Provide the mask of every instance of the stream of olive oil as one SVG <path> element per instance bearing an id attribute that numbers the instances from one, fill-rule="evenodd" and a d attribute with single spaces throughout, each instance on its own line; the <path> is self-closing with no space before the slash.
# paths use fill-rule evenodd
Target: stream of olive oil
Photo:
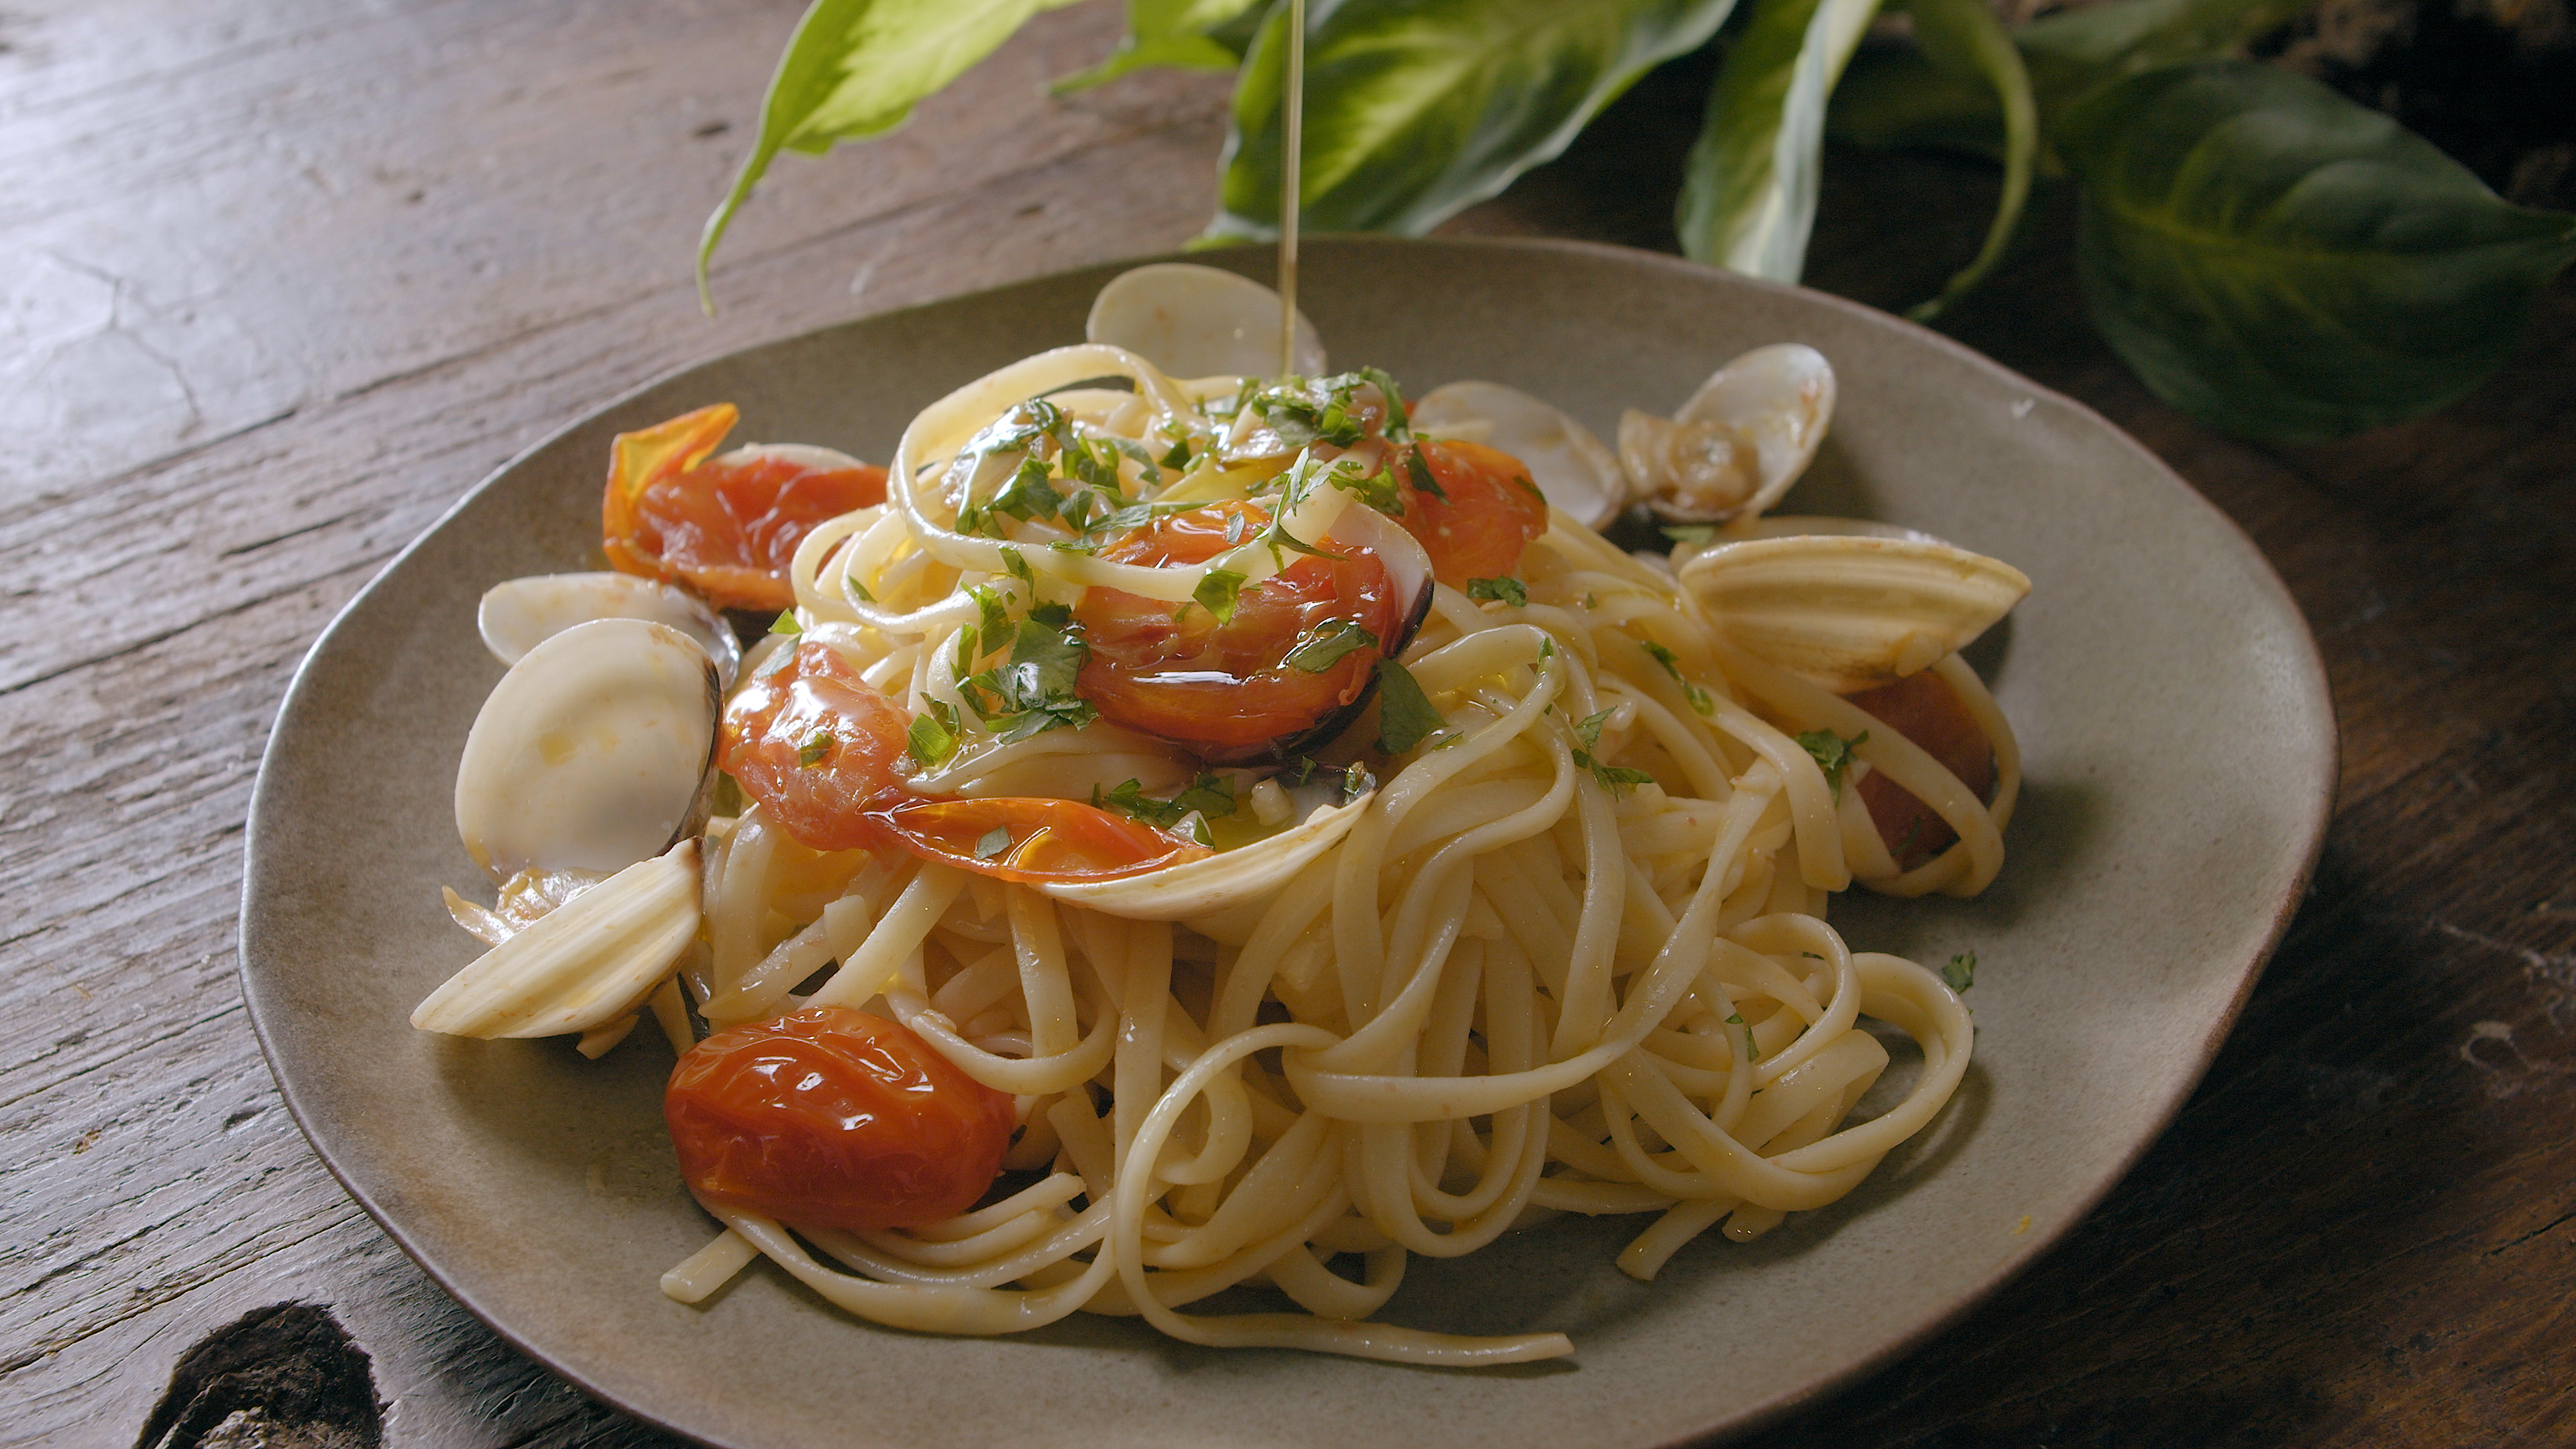
<path id="1" fill-rule="evenodd" d="M 1280 224 L 1276 287 L 1282 302 L 1280 373 L 1283 377 L 1296 372 L 1296 339 L 1299 223 L 1301 198 L 1302 104 L 1305 39 L 1305 0 L 1289 0 L 1288 45 L 1283 103 L 1284 109 Z"/>

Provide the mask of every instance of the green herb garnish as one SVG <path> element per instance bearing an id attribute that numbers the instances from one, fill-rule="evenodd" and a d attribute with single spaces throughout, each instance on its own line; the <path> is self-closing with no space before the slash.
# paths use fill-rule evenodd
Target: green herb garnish
<path id="1" fill-rule="evenodd" d="M 819 764 L 827 759 L 837 744 L 837 739 L 830 730 L 817 728 L 798 745 L 797 756 L 799 768 L 809 768 Z"/>
<path id="2" fill-rule="evenodd" d="M 1379 642 L 1373 634 L 1352 619 L 1328 619 L 1306 631 L 1295 646 L 1283 656 L 1282 664 L 1309 673 L 1322 672 L 1350 653 L 1363 648 L 1375 648 Z"/>
<path id="3" fill-rule="evenodd" d="M 1972 987 L 1978 960 L 1974 950 L 1953 955 L 1941 969 L 1941 977 L 1954 993 L 1963 993 Z"/>
<path id="4" fill-rule="evenodd" d="M 1641 648 L 1660 665 L 1673 680 L 1680 685 L 1686 699 L 1692 708 L 1704 716 L 1713 716 L 1714 702 L 1708 691 L 1685 678 L 1678 667 L 1677 657 L 1669 648 L 1650 640 L 1642 642 Z"/>
<path id="5" fill-rule="evenodd" d="M 1240 593 L 1245 583 L 1245 575 L 1232 570 L 1213 568 L 1206 571 L 1193 593 L 1193 600 L 1207 609 L 1220 625 L 1230 622 L 1235 613 Z M 1231 522 L 1239 528 L 1241 515 L 1237 514 Z"/>
<path id="6" fill-rule="evenodd" d="M 1526 607 L 1528 602 L 1525 585 L 1518 578 L 1503 577 L 1499 578 L 1471 578 L 1466 592 L 1471 599 L 1501 601 L 1517 608 Z"/>
<path id="7" fill-rule="evenodd" d="M 1867 730 L 1847 741 L 1825 728 L 1800 733 L 1796 741 L 1816 762 L 1825 775 L 1834 799 L 1838 802 L 1845 774 L 1853 758 L 1852 750 L 1869 738 Z"/>
<path id="8" fill-rule="evenodd" d="M 1422 739 L 1445 725 L 1445 720 L 1410 673 L 1393 658 L 1381 658 L 1377 665 L 1380 705 L 1379 750 L 1390 755 L 1401 755 L 1413 749 Z"/>
<path id="9" fill-rule="evenodd" d="M 1014 843 L 1012 836 L 1007 826 L 996 826 L 977 840 L 973 850 L 974 859 L 991 860 L 1008 851 Z"/>
<path id="10" fill-rule="evenodd" d="M 769 627 L 769 633 L 793 637 L 801 635 L 802 629 L 793 608 L 782 611 Z"/>

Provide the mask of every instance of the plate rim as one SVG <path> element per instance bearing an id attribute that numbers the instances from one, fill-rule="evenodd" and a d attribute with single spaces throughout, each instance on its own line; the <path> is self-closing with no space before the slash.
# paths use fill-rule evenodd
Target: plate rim
<path id="1" fill-rule="evenodd" d="M 1577 239 L 1475 236 L 1408 238 L 1344 234 L 1308 237 L 1309 250 L 1336 253 L 1436 249 L 1585 257 L 1793 299 L 1901 334 L 2041 401 L 2064 408 L 2130 453 L 2156 483 L 2214 523 L 2255 586 L 2296 626 L 2296 677 L 2283 680 L 2327 726 L 2299 790 L 2300 862 L 2272 903 L 2259 945 L 2237 972 L 2235 989 L 2194 1046 L 2193 1061 L 2151 1113 L 2152 1127 L 2123 1148 L 2056 1223 L 2040 1228 L 1941 1308 L 1877 1347 L 1729 1415 L 1659 1443 L 1662 1449 L 1740 1438 L 1840 1394 L 1948 1331 L 2073 1234 L 2167 1134 L 2210 1070 L 2307 895 L 2332 818 L 2341 765 L 2340 727 L 2325 666 L 2303 608 L 2245 529 L 2145 444 L 2093 408 L 1928 327 L 1835 294 L 1743 276 L 1667 253 Z M 235 970 L 255 1039 L 292 1120 L 331 1177 L 423 1274 L 471 1316 L 545 1372 L 659 1431 L 714 1449 L 729 1447 L 631 1403 L 538 1348 L 430 1261 L 323 1144 L 312 1123 L 312 1109 L 281 1064 L 259 978 L 254 907 L 262 883 L 261 820 L 273 803 L 281 727 L 313 690 L 317 660 L 382 587 L 453 520 L 522 466 L 597 418 L 694 371 L 872 321 L 906 316 L 989 295 L 1160 262 L 1264 258 L 1273 248 L 1247 245 L 1220 253 L 1168 252 L 1070 267 L 839 319 L 700 356 L 668 367 L 571 417 L 487 472 L 417 533 L 336 611 L 301 657 L 272 715 L 246 817 Z"/>

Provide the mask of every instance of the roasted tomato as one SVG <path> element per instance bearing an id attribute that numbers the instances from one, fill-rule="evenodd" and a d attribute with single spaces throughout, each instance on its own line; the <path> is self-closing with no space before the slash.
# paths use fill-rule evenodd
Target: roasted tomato
<path id="1" fill-rule="evenodd" d="M 925 799 L 889 797 L 870 810 L 869 820 L 913 854 L 1004 880 L 1031 884 L 1121 878 L 1205 857 L 1209 849 L 1127 817 L 1075 801 L 1043 798 Z"/>
<path id="2" fill-rule="evenodd" d="M 1960 779 L 1981 800 L 1991 799 L 1996 779 L 1992 745 L 1951 685 L 1928 668 L 1887 685 L 1849 696 L 1849 702 L 1916 744 Z M 1882 775 L 1872 772 L 1859 779 L 1860 795 L 1890 853 L 1902 870 L 1916 869 L 1956 841 L 1956 833 L 1930 807 Z"/>
<path id="3" fill-rule="evenodd" d="M 1426 440 L 1416 445 L 1439 491 L 1420 490 L 1410 459 L 1399 459 L 1398 476 L 1404 481 L 1402 526 L 1424 546 L 1441 583 L 1463 588 L 1473 578 L 1499 578 L 1517 573 L 1525 546 L 1542 535 L 1548 526 L 1547 505 L 1522 462 L 1505 452 L 1473 442 Z"/>
<path id="4" fill-rule="evenodd" d="M 1363 549 L 1327 557 L 1299 556 L 1274 577 L 1240 591 L 1231 619 L 1221 624 L 1204 606 L 1177 606 L 1106 588 L 1090 588 L 1075 610 L 1090 645 L 1076 688 L 1107 720 L 1188 746 L 1210 759 L 1251 759 L 1281 740 L 1310 729 L 1366 692 L 1384 647 L 1405 620 L 1385 565 Z M 1230 502 L 1165 517 L 1109 543 L 1099 556 L 1115 562 L 1152 566 L 1198 564 L 1226 550 L 1231 519 L 1238 539 L 1265 529 L 1270 515 L 1260 503 Z M 1378 643 L 1361 645 L 1308 669 L 1285 661 L 1299 645 L 1354 624 Z"/>
<path id="5" fill-rule="evenodd" d="M 877 838 L 861 813 L 866 802 L 895 782 L 910 723 L 904 711 L 861 679 L 857 671 L 825 644 L 799 640 L 786 664 L 751 680 L 728 704 L 722 719 L 719 764 L 792 837 L 815 850 L 836 851 L 865 847 Z"/>
<path id="6" fill-rule="evenodd" d="M 870 1230 L 924 1226 L 969 1210 L 995 1180 L 1014 1127 L 1012 1098 L 973 1079 L 900 1024 L 848 1008 L 828 1007 L 732 1028 L 703 1039 L 680 1058 L 666 1089 L 665 1114 L 686 1183 L 707 1204 L 763 1214 L 801 1227 Z"/>
<path id="7" fill-rule="evenodd" d="M 885 500 L 885 469 L 869 465 L 846 468 L 823 466 L 790 450 L 709 459 L 738 418 L 735 407 L 720 403 L 615 439 L 603 510 L 604 548 L 615 569 L 684 584 L 721 607 L 765 611 L 786 609 L 795 603 L 788 570 L 798 545 L 819 522 Z"/>

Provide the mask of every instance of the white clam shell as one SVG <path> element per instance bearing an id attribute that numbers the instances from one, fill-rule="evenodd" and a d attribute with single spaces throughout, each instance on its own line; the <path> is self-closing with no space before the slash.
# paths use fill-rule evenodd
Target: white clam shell
<path id="1" fill-rule="evenodd" d="M 482 705 L 460 760 L 455 795 L 458 830 L 469 855 L 498 881 L 528 869 L 616 871 L 665 851 L 675 839 L 693 832 L 710 781 L 721 695 L 715 666 L 698 642 L 668 625 L 632 618 L 583 623 L 543 640 L 514 664 Z"/>
<path id="2" fill-rule="evenodd" d="M 468 965 L 421 1002 L 410 1019 L 418 1029 L 479 1038 L 546 1036 L 582 1032 L 628 1013 L 670 973 L 696 937 L 700 921 L 701 866 L 696 841 L 689 838 L 659 857 L 634 863 L 542 916 Z"/>
<path id="3" fill-rule="evenodd" d="M 1680 562 L 1679 580 L 1712 610 L 1718 628 L 1729 640 L 1764 660 L 1841 694 L 1869 689 L 1915 672 L 1966 645 L 2010 610 L 2029 590 L 2029 579 L 2011 565 L 1946 544 L 1923 540 L 1810 534 L 1722 544 Z"/>
<path id="4" fill-rule="evenodd" d="M 728 689 L 740 670 L 741 648 L 732 630 L 701 600 L 674 585 L 616 572 L 589 572 L 523 577 L 496 585 L 485 593 L 478 608 L 478 629 L 489 651 L 505 665 L 514 665 L 541 642 L 577 625 L 613 617 L 664 623 L 697 641 L 716 663 L 721 681 Z"/>
<path id="5" fill-rule="evenodd" d="M 1603 528 L 1625 504 L 1629 484 L 1620 461 L 1588 428 L 1548 402 L 1503 384 L 1473 380 L 1448 383 L 1423 395 L 1415 404 L 1411 421 L 1416 431 L 1484 443 L 1514 456 L 1528 467 L 1532 478 L 1549 503 L 1591 528 Z"/>
<path id="6" fill-rule="evenodd" d="M 1834 370 L 1821 353 L 1802 344 L 1788 343 L 1753 349 L 1723 366 L 1668 420 L 1630 410 L 1621 420 L 1618 454 L 1638 498 L 1667 518 L 1705 523 L 1764 512 L 1788 490 L 1810 463 L 1829 426 L 1837 392 Z"/>
<path id="7" fill-rule="evenodd" d="M 1105 881 L 1042 884 L 1038 888 L 1061 901 L 1129 919 L 1174 921 L 1202 918 L 1267 898 L 1348 833 L 1374 794 L 1373 790 L 1340 807 L 1319 807 L 1299 826 L 1243 847 L 1146 874 Z"/>
<path id="8" fill-rule="evenodd" d="M 1171 377 L 1275 376 L 1280 362 L 1281 299 L 1273 289 L 1235 273 L 1193 263 L 1157 263 L 1133 269 L 1113 278 L 1097 295 L 1086 322 L 1086 340 L 1120 347 L 1148 359 Z M 1324 373 L 1327 356 L 1314 326 L 1301 311 L 1297 319 L 1293 372 L 1310 377 Z"/>

